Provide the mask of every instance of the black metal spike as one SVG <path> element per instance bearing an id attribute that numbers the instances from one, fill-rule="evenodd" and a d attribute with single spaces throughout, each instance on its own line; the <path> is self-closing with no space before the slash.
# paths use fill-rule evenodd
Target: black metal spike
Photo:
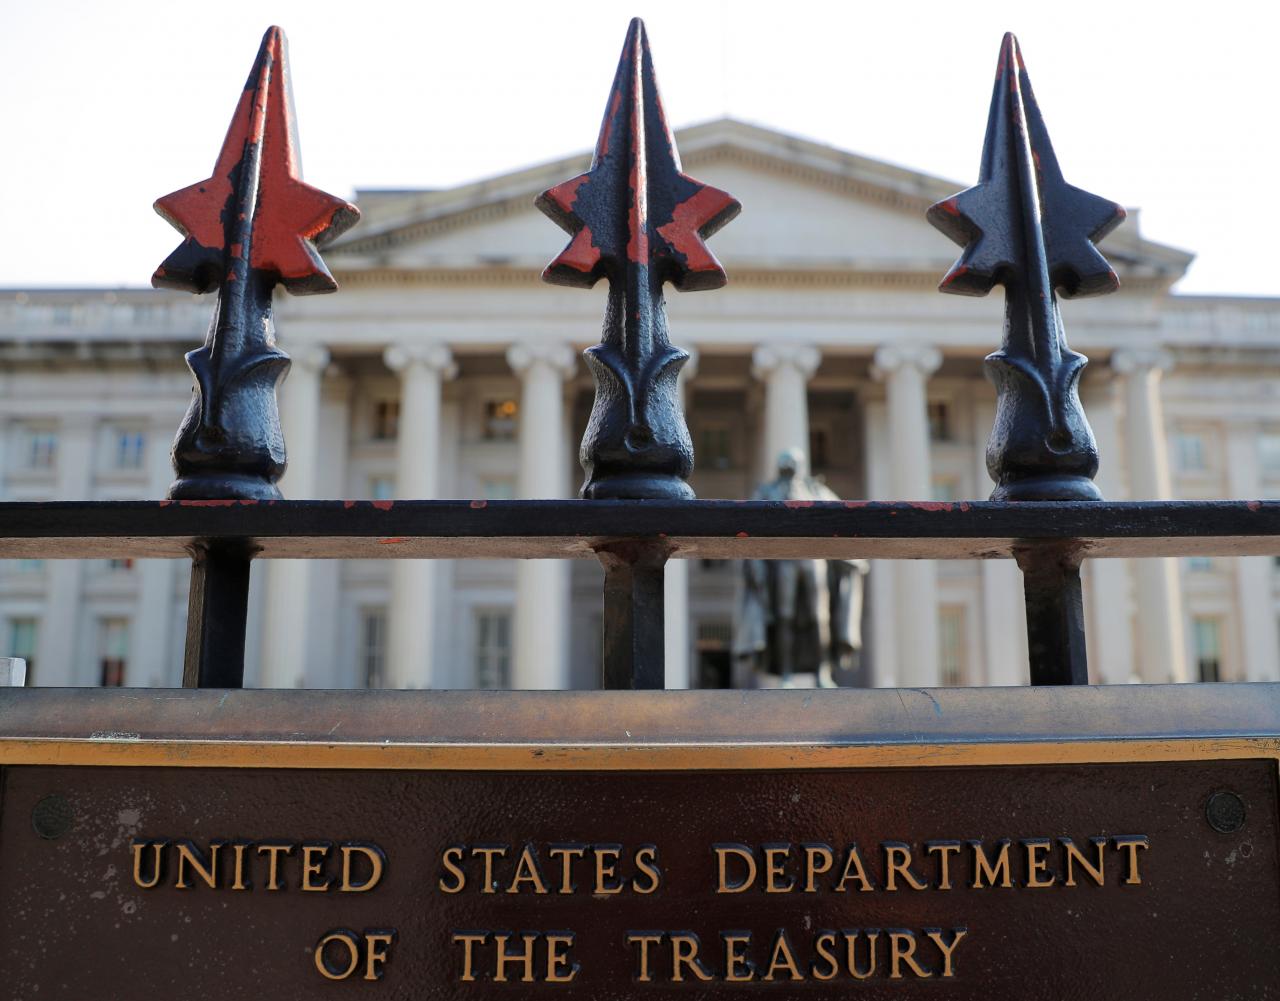
<path id="1" fill-rule="evenodd" d="M 929 222 L 966 249 L 939 286 L 942 292 L 983 296 L 997 284 L 1005 286 L 1006 308 L 1002 347 L 987 358 L 987 370 L 998 391 L 997 415 L 987 449 L 987 467 L 996 485 L 993 500 L 1088 500 L 1102 497 L 1093 481 L 1098 468 L 1097 446 L 1078 397 L 1078 383 L 1087 359 L 1068 347 L 1057 301 L 1057 292 L 1068 298 L 1108 293 L 1118 288 L 1118 277 L 1094 245 L 1125 219 L 1124 208 L 1070 185 L 1064 180 L 1031 86 L 1015 36 L 1006 34 L 1001 48 L 978 184 L 929 208 Z"/>
<path id="2" fill-rule="evenodd" d="M 596 399 L 579 455 L 587 477 L 581 493 L 586 498 L 693 498 L 687 481 L 694 458 L 676 380 L 688 354 L 669 343 L 662 286 L 669 281 L 682 291 L 718 288 L 726 282 L 724 270 L 702 241 L 739 213 L 740 204 L 726 193 L 685 175 L 661 105 L 643 21 L 635 18 L 629 28 L 590 170 L 541 194 L 536 205 L 574 238 L 546 269 L 542 278 L 553 283 L 590 288 L 603 276 L 610 284 L 602 341 L 584 354 L 596 380 Z"/>
<path id="3" fill-rule="evenodd" d="M 194 378 L 193 398 L 172 450 L 177 479 L 168 493 L 180 499 L 277 499 L 286 461 L 275 390 L 289 369 L 289 357 L 275 345 L 271 298 L 277 282 L 298 295 L 337 289 L 315 246 L 342 233 L 359 219 L 356 207 L 301 182 L 284 33 L 274 26 L 266 32 L 211 177 L 157 200 L 156 210 L 187 237 L 156 271 L 152 284 L 200 293 L 218 289 L 218 302 L 205 344 L 186 356 Z"/>

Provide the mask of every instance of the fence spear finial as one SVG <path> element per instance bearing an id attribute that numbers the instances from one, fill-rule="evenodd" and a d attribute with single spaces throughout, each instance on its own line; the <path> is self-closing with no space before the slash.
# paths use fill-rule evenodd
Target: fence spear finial
<path id="1" fill-rule="evenodd" d="M 285 38 L 280 27 L 267 30 L 210 178 L 160 198 L 155 205 L 157 212 L 184 234 L 185 240 L 154 273 L 152 285 L 200 293 L 218 290 L 218 304 L 204 345 L 186 355 L 194 378 L 193 397 L 172 450 L 177 479 L 170 489 L 172 498 L 278 499 L 276 482 L 285 470 L 286 457 L 275 393 L 289 366 L 289 357 L 275 345 L 271 293 L 277 282 L 296 295 L 329 292 L 337 287 L 315 247 L 351 227 L 360 217 L 355 206 L 302 182 Z"/>
<path id="2" fill-rule="evenodd" d="M 727 281 L 723 269 L 703 241 L 739 213 L 741 205 L 727 193 L 683 174 L 675 143 L 662 108 L 643 21 L 631 21 L 589 171 L 542 193 L 536 205 L 573 238 L 542 274 L 545 281 L 589 289 L 604 277 L 610 286 L 602 341 L 584 353 L 597 383 L 595 403 L 579 454 L 587 477 L 581 495 L 590 498 L 689 498 L 694 495 L 686 481 L 692 470 L 692 451 L 676 378 L 688 355 L 669 343 L 662 286 L 668 281 L 681 291 L 719 288 Z"/>
<path id="3" fill-rule="evenodd" d="M 987 358 L 987 370 L 998 390 L 997 417 L 987 449 L 987 467 L 997 485 L 993 500 L 1100 499 L 1093 480 L 1098 468 L 1098 450 L 1078 396 L 1078 381 L 1088 359 L 1068 348 L 1055 293 L 1071 298 L 1110 293 L 1120 285 L 1114 271 L 1094 245 L 1125 219 L 1123 207 L 1068 184 L 1062 175 L 1015 37 L 1007 33 L 1002 43 L 982 157 L 979 184 L 929 208 L 929 222 L 966 249 L 940 284 L 942 292 L 982 297 L 997 284 L 1005 286 L 1006 312 L 1002 348 Z"/>

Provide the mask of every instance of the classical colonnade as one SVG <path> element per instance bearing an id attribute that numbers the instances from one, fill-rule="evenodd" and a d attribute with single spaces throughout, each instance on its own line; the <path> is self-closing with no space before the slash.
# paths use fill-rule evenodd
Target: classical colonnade
<path id="1" fill-rule="evenodd" d="M 1193 680 L 1188 671 L 1177 563 L 1172 559 L 1090 561 L 1087 565 L 1094 667 L 1103 682 Z M 868 416 L 868 493 L 876 499 L 928 499 L 932 493 L 927 383 L 944 358 L 932 345 L 892 343 L 875 350 L 871 373 L 885 391 Z M 1129 499 L 1155 499 L 1172 497 L 1159 383 L 1172 358 L 1158 349 L 1115 351 L 1110 364 L 1120 389 L 1101 406 L 1085 400 L 1104 452 L 1123 442 Z M 522 499 L 564 496 L 571 459 L 564 435 L 548 432 L 567 426 L 565 382 L 576 370 L 576 353 L 567 343 L 539 342 L 511 345 L 505 358 L 521 384 L 517 492 Z M 919 611 L 938 608 L 938 579 L 933 561 L 878 563 L 873 579 L 877 649 L 876 684 L 933 685 L 940 679 L 937 617 Z M 443 386 L 458 371 L 451 351 L 444 343 L 416 342 L 391 345 L 382 357 L 402 382 L 396 490 L 400 498 L 430 499 L 439 496 Z M 516 688 L 558 688 L 567 684 L 568 561 L 521 561 L 517 564 L 513 680 Z M 393 560 L 386 683 L 398 687 L 431 688 L 439 682 L 432 665 L 433 573 L 431 561 Z M 807 385 L 822 359 L 817 347 L 802 344 L 765 344 L 754 349 L 752 371 L 764 388 L 762 445 L 769 456 L 808 442 Z M 260 685 L 291 687 L 306 675 L 306 647 L 297 641 L 310 596 L 307 561 L 286 561 L 269 566 Z M 290 346 L 294 366 L 282 392 L 282 417 L 289 447 L 288 497 L 315 496 L 322 378 L 330 356 L 322 346 Z M 1025 658 L 1014 639 L 1022 625 L 1010 611 L 1021 608 L 1019 573 L 1011 561 L 984 561 L 981 570 L 987 684 L 1025 684 Z M 1255 558 L 1238 560 L 1243 634 L 1274 653 L 1263 663 L 1279 664 L 1268 560 Z M 688 569 L 676 559 L 667 567 L 667 686 L 689 685 Z M 1256 463 L 1231 461 L 1234 496 L 1258 496 Z M 1109 498 L 1125 492 L 1113 465 L 1101 485 Z M 1137 622 L 1136 650 L 1128 613 L 1130 593 Z M 1125 412 L 1122 433 L 1111 403 L 1118 398 Z M 698 366 L 695 355 L 682 376 L 686 385 Z M 1255 443 L 1242 434 L 1232 448 L 1253 448 Z M 990 428 L 991 408 L 987 404 L 979 418 Z"/>

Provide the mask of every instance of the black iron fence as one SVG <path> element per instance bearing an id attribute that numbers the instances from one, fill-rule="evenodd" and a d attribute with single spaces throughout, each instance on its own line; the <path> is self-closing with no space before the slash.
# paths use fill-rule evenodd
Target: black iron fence
<path id="1" fill-rule="evenodd" d="M 585 352 L 597 392 L 582 446 L 582 501 L 285 501 L 277 486 L 287 463 L 275 392 L 291 363 L 274 339 L 271 296 L 277 284 L 298 295 L 337 288 L 316 248 L 357 222 L 356 208 L 301 181 L 282 32 L 268 30 L 211 177 L 160 199 L 155 206 L 185 237 L 154 275 L 155 285 L 218 295 L 205 344 L 187 355 L 195 390 L 172 451 L 177 477 L 165 501 L 8 503 L 1 506 L 0 556 L 73 558 L 188 557 L 192 565 L 184 686 L 241 687 L 251 560 L 278 558 L 597 558 L 605 565 L 602 688 L 663 687 L 663 571 L 670 558 L 1016 559 L 1024 575 L 1032 684 L 1087 684 L 1080 568 L 1086 558 L 1280 553 L 1280 502 L 1106 503 L 1093 483 L 1099 455 L 1076 389 L 1086 359 L 1067 346 L 1058 299 L 1103 294 L 1119 286 L 1115 273 L 1094 245 L 1125 217 L 1119 206 L 1069 185 L 1062 176 L 1014 37 L 1001 46 L 978 184 L 930 208 L 928 218 L 964 250 L 939 287 L 945 292 L 981 296 L 1001 284 L 1007 305 L 1001 343 L 986 364 L 999 396 L 986 462 L 997 487 L 990 501 L 969 503 L 713 502 L 695 500 L 687 481 L 695 463 L 677 379 L 688 354 L 671 343 L 662 298 L 667 283 L 686 291 L 718 289 L 727 277 L 704 241 L 739 212 L 734 197 L 684 174 L 660 103 L 644 26 L 631 24 L 589 171 L 543 192 L 536 204 L 571 237 L 542 277 L 579 288 L 609 283 L 602 342 Z"/>

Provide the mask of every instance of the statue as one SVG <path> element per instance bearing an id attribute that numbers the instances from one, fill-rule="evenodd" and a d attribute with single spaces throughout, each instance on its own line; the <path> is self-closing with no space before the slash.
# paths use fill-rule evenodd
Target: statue
<path id="1" fill-rule="evenodd" d="M 836 672 L 846 676 L 860 672 L 863 580 L 869 568 L 865 560 L 773 560 L 751 559 L 743 561 L 732 644 L 736 676 L 738 666 L 779 675 L 783 686 L 790 687 L 794 673 L 814 672 L 821 687 L 836 687 Z M 777 478 L 758 487 L 753 499 L 777 501 L 827 501 L 840 499 L 823 482 L 805 475 L 806 456 L 798 449 L 788 449 L 779 456 Z"/>

